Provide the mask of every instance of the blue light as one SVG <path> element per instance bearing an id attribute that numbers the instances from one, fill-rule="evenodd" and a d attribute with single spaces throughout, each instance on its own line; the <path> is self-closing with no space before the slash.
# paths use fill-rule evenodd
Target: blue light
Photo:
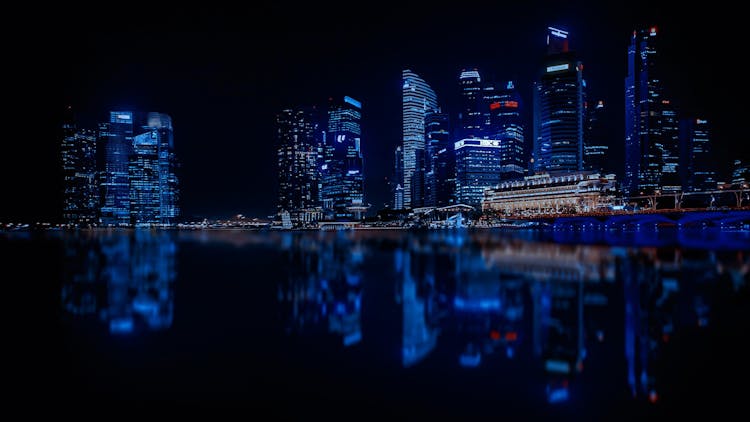
<path id="1" fill-rule="evenodd" d="M 132 318 L 118 318 L 110 320 L 110 325 L 109 329 L 111 333 L 129 333 L 133 331 L 134 325 Z"/>
<path id="2" fill-rule="evenodd" d="M 358 101 L 348 96 L 345 96 L 344 99 L 345 102 L 350 104 L 356 107 L 361 109 L 361 102 Z"/>

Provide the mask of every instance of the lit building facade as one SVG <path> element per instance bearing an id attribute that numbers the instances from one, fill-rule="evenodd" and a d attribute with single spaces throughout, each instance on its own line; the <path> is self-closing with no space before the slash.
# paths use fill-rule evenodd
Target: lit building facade
<path id="1" fill-rule="evenodd" d="M 68 108 L 68 114 L 63 124 L 63 137 L 61 145 L 61 156 L 63 171 L 63 218 L 68 224 L 83 225 L 97 224 L 98 219 L 98 189 L 96 169 L 96 133 L 90 130 L 82 129 L 77 129 L 73 119 L 72 112 Z"/>
<path id="2" fill-rule="evenodd" d="M 474 69 L 465 69 L 461 71 L 459 78 L 461 101 L 461 108 L 459 116 L 459 121 L 458 136 L 462 138 L 481 138 L 484 133 L 485 123 L 483 113 L 484 94 L 481 75 L 475 67 Z"/>
<path id="3" fill-rule="evenodd" d="M 425 151 L 426 157 L 425 188 L 425 197 L 424 206 L 442 206 L 452 204 L 455 199 L 455 151 L 451 142 L 450 119 L 448 113 L 428 113 L 425 119 L 426 145 Z"/>
<path id="4" fill-rule="evenodd" d="M 403 181 L 403 153 L 402 148 L 399 144 L 394 151 L 394 171 L 391 182 L 390 182 L 392 198 L 392 205 L 394 210 L 400 210 L 404 208 L 403 203 L 403 189 L 402 185 Z"/>
<path id="5" fill-rule="evenodd" d="M 680 142 L 683 153 L 683 163 L 685 170 L 682 174 L 682 179 L 684 183 L 683 190 L 688 192 L 699 191 L 708 191 L 717 189 L 717 182 L 711 147 L 709 122 L 705 119 L 696 118 L 694 119 L 683 119 L 680 123 Z"/>
<path id="6" fill-rule="evenodd" d="M 670 157 L 666 166 L 669 172 L 673 167 L 673 145 L 674 139 L 672 106 L 669 101 L 664 99 L 658 64 L 658 38 L 656 27 L 634 30 L 628 50 L 628 71 L 625 83 L 625 171 L 623 183 L 623 191 L 626 195 L 633 196 L 651 193 L 662 188 L 662 174 L 665 167 L 664 156 Z M 665 134 L 664 128 L 665 123 L 668 128 Z M 666 155 L 664 144 L 668 145 Z"/>
<path id="7" fill-rule="evenodd" d="M 136 227 L 160 224 L 161 196 L 159 170 L 159 137 L 156 131 L 149 130 L 133 137 L 133 149 L 130 157 L 128 174 L 130 182 L 130 207 L 131 221 Z"/>
<path id="8" fill-rule="evenodd" d="M 516 179 L 524 176 L 525 165 L 524 152 L 524 128 L 521 115 L 521 99 L 513 81 L 508 81 L 503 89 L 497 89 L 487 107 L 490 114 L 489 134 L 491 139 L 501 140 L 501 156 L 500 171 L 502 180 Z"/>
<path id="9" fill-rule="evenodd" d="M 357 219 L 361 217 L 361 210 L 364 206 L 364 173 L 363 158 L 360 147 L 361 137 L 361 103 L 346 95 L 340 103 L 330 99 L 328 111 L 328 130 L 325 137 L 323 160 L 321 167 L 321 192 L 322 206 L 328 217 L 335 219 Z"/>
<path id="10" fill-rule="evenodd" d="M 147 114 L 147 130 L 156 134 L 158 145 L 158 160 L 159 210 L 158 223 L 162 225 L 174 225 L 180 214 L 179 200 L 180 196 L 179 181 L 177 174 L 178 162 L 175 150 L 174 139 L 174 133 L 171 116 L 163 113 L 151 112 Z"/>
<path id="11" fill-rule="evenodd" d="M 130 226 L 130 197 L 129 160 L 133 147 L 133 132 L 134 128 L 133 111 L 111 111 L 109 122 L 100 124 L 98 136 L 98 163 L 101 185 L 101 200 L 100 219 L 102 224 L 109 226 Z"/>
<path id="12" fill-rule="evenodd" d="M 477 207 L 481 203 L 485 189 L 497 185 L 501 180 L 501 166 L 503 146 L 501 140 L 493 140 L 469 138 L 455 142 L 454 147 L 456 159 L 456 202 Z"/>
<path id="13" fill-rule="evenodd" d="M 604 121 L 604 117 L 607 109 L 603 100 L 599 100 L 594 105 L 590 105 L 587 109 L 587 122 L 584 146 L 584 169 L 603 174 L 611 170 L 610 166 L 607 162 L 608 156 L 608 136 Z"/>
<path id="14" fill-rule="evenodd" d="M 302 224 L 322 218 L 322 212 L 319 186 L 320 182 L 319 171 L 319 152 L 322 142 L 321 126 L 317 109 L 308 107 L 299 107 L 292 109 L 285 109 L 276 115 L 275 128 L 275 135 L 277 147 L 278 185 L 279 189 L 277 209 L 280 214 L 285 211 L 289 213 L 293 224 Z"/>
<path id="15" fill-rule="evenodd" d="M 424 155 L 425 143 L 425 118 L 427 114 L 438 110 L 437 97 L 433 89 L 421 78 L 415 73 L 408 69 L 402 71 L 402 109 L 403 169 L 403 191 L 404 197 L 403 204 L 404 208 L 413 208 L 413 176 L 418 173 L 417 164 L 419 155 Z"/>
<path id="16" fill-rule="evenodd" d="M 739 159 L 733 160 L 733 165 L 731 183 L 736 186 L 741 187 L 750 184 L 750 163 L 744 162 Z"/>
<path id="17" fill-rule="evenodd" d="M 534 148 L 534 170 L 538 172 L 547 171 L 579 171 L 583 169 L 584 103 L 584 83 L 582 75 L 583 65 L 568 48 L 568 32 L 550 26 L 547 36 L 547 47 L 548 53 L 545 59 L 540 81 L 536 84 L 533 92 L 535 109 Z"/>
<path id="18" fill-rule="evenodd" d="M 569 172 L 554 174 L 544 173 L 528 176 L 522 179 L 502 182 L 498 185 L 484 191 L 482 206 L 483 212 L 493 212 L 505 216 L 520 216 L 581 213 L 603 210 L 610 206 L 614 200 L 616 182 L 613 175 L 603 177 L 596 173 L 584 171 L 580 172 Z"/>

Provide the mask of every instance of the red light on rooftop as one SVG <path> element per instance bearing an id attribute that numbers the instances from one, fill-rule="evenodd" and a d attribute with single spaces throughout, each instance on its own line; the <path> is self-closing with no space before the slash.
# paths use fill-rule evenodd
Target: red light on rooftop
<path id="1" fill-rule="evenodd" d="M 510 331 L 505 334 L 505 340 L 508 341 L 516 341 L 517 339 L 517 333 L 513 331 Z"/>
<path id="2" fill-rule="evenodd" d="M 495 102 L 490 104 L 490 110 L 494 110 L 500 108 L 501 106 L 502 105 L 498 102 Z"/>
<path id="3" fill-rule="evenodd" d="M 500 338 L 500 333 L 496 330 L 491 330 L 490 333 L 490 338 L 493 340 L 499 340 Z"/>

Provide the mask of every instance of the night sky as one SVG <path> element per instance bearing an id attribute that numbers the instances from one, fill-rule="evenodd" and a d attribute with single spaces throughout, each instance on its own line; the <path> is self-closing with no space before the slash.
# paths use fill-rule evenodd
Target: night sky
<path id="1" fill-rule="evenodd" d="M 239 213 L 263 218 L 275 212 L 276 181 L 273 115 L 286 106 L 324 104 L 328 97 L 352 96 L 363 103 L 363 151 L 366 169 L 366 199 L 376 212 L 389 198 L 386 178 L 392 173 L 393 151 L 401 136 L 401 69 L 410 67 L 434 88 L 444 111 L 457 112 L 458 74 L 463 67 L 478 67 L 485 80 L 515 80 L 522 93 L 528 125 L 527 138 L 531 139 L 531 84 L 539 70 L 544 52 L 546 26 L 557 26 L 570 31 L 570 44 L 584 62 L 590 100 L 603 99 L 609 108 L 610 150 L 618 171 L 622 170 L 626 51 L 632 29 L 640 25 L 657 25 L 666 45 L 661 52 L 666 69 L 665 87 L 683 115 L 707 117 L 712 123 L 720 175 L 728 175 L 731 158 L 743 153 L 746 134 L 740 131 L 739 91 L 748 72 L 735 62 L 746 53 L 741 14 L 714 2 L 698 8 L 670 5 L 644 7 L 637 1 L 610 6 L 606 2 L 560 1 L 547 3 L 513 2 L 454 2 L 449 9 L 435 4 L 429 8 L 382 2 L 372 5 L 352 1 L 338 7 L 307 3 L 306 7 L 287 2 L 255 3 L 238 8 L 194 9 L 126 3 L 121 10 L 70 8 L 46 9 L 44 14 L 7 15 L 5 19 L 28 23 L 5 37 L 11 59 L 4 66 L 10 73 L 6 106 L 12 108 L 11 137 L 5 139 L 2 160 L 3 199 L 0 221 L 59 221 L 61 211 L 59 146 L 62 111 L 67 104 L 76 110 L 79 126 L 92 128 L 108 118 L 108 110 L 130 109 L 168 113 L 174 119 L 176 151 L 183 166 L 180 170 L 183 216 L 224 217 Z"/>

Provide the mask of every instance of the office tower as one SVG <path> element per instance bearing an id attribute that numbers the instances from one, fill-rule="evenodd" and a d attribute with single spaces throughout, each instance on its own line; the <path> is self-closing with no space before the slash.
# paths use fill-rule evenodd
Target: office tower
<path id="1" fill-rule="evenodd" d="M 496 89 L 491 101 L 488 105 L 490 116 L 489 134 L 491 139 L 501 140 L 501 179 L 506 180 L 524 177 L 524 127 L 521 118 L 521 99 L 513 81 L 508 81 L 503 89 Z"/>
<path id="2" fill-rule="evenodd" d="M 431 87 L 421 78 L 409 69 L 402 71 L 402 116 L 403 138 L 403 170 L 404 208 L 414 208 L 412 195 L 414 190 L 412 183 L 413 177 L 418 171 L 417 166 L 418 156 L 424 154 L 425 144 L 425 119 L 426 113 L 437 111 L 437 96 Z"/>
<path id="3" fill-rule="evenodd" d="M 317 110 L 309 107 L 297 107 L 283 110 L 276 115 L 275 128 L 275 135 L 277 146 L 278 181 L 279 186 L 277 210 L 280 214 L 284 211 L 288 212 L 294 224 L 301 224 L 321 218 L 319 183 L 318 152 L 321 147 L 321 127 Z"/>
<path id="4" fill-rule="evenodd" d="M 659 123 L 661 130 L 661 135 L 659 144 L 662 151 L 662 164 L 659 188 L 662 193 L 667 192 L 674 192 L 682 190 L 679 163 L 680 158 L 679 153 L 679 121 L 677 117 L 677 113 L 673 102 L 666 99 L 661 99 L 659 108 L 660 118 Z"/>
<path id="5" fill-rule="evenodd" d="M 130 187 L 128 169 L 133 146 L 133 113 L 129 111 L 111 111 L 109 122 L 100 124 L 98 136 L 97 161 L 99 169 L 102 203 L 100 213 L 101 223 L 109 226 L 130 225 L 130 198 L 129 193 Z"/>
<path id="6" fill-rule="evenodd" d="M 63 217 L 66 223 L 78 225 L 88 225 L 97 223 L 98 201 L 98 188 L 96 174 L 96 135 L 94 131 L 83 129 L 78 129 L 74 121 L 71 108 L 67 107 L 67 114 L 63 123 L 63 137 L 61 145 L 61 157 L 63 169 Z"/>
<path id="7" fill-rule="evenodd" d="M 321 197 L 324 210 L 331 219 L 359 219 L 364 209 L 364 189 L 363 158 L 360 147 L 361 137 L 361 102 L 345 95 L 342 102 L 329 99 L 328 118 L 328 130 L 326 135 L 321 173 L 322 180 L 321 191 Z"/>
<path id="8" fill-rule="evenodd" d="M 625 174 L 623 182 L 623 193 L 631 196 L 649 193 L 661 189 L 664 184 L 671 190 L 675 188 L 678 161 L 675 157 L 677 151 L 676 126 L 674 105 L 664 97 L 658 57 L 659 39 L 656 27 L 634 30 L 628 50 L 628 72 L 625 81 Z M 666 179 L 661 175 L 666 171 Z"/>
<path id="9" fill-rule="evenodd" d="M 403 208 L 403 189 L 402 185 L 403 181 L 403 154 L 401 146 L 397 146 L 394 155 L 394 172 L 390 183 L 393 203 L 393 209 L 399 210 Z"/>
<path id="10" fill-rule="evenodd" d="M 154 112 L 150 112 L 147 116 L 147 130 L 154 132 L 157 137 L 158 143 L 158 172 L 160 199 L 159 223 L 163 225 L 171 225 L 175 223 L 180 214 L 179 201 L 179 181 L 176 172 L 177 172 L 178 162 L 174 146 L 174 132 L 171 117 L 166 114 Z"/>
<path id="11" fill-rule="evenodd" d="M 462 138 L 480 138 L 484 131 L 484 122 L 482 113 L 483 93 L 483 89 L 481 75 L 475 67 L 474 69 L 463 69 L 460 74 L 459 79 L 461 99 L 461 107 L 459 117 L 459 132 L 458 136 Z"/>
<path id="12" fill-rule="evenodd" d="M 594 104 L 589 104 L 587 108 L 587 121 L 584 145 L 584 169 L 603 174 L 612 170 L 608 162 L 608 132 L 604 120 L 607 109 L 603 100 L 599 100 Z"/>
<path id="13" fill-rule="evenodd" d="M 683 160 L 681 168 L 685 169 L 682 173 L 683 191 L 708 191 L 717 189 L 717 183 L 715 170 L 716 166 L 713 160 L 711 148 L 709 122 L 704 119 L 697 118 L 693 119 L 681 119 L 680 124 L 680 143 Z"/>
<path id="14" fill-rule="evenodd" d="M 448 199 L 454 195 L 454 188 L 455 178 L 454 172 L 455 165 L 450 163 L 455 159 L 448 156 L 455 157 L 453 153 L 454 148 L 450 140 L 450 119 L 448 113 L 437 112 L 427 114 L 425 118 L 425 135 L 426 139 L 425 154 L 424 206 L 441 206 L 448 205 Z"/>
<path id="15" fill-rule="evenodd" d="M 484 189 L 497 185 L 501 180 L 501 166 L 503 146 L 502 141 L 470 138 L 457 141 L 454 145 L 456 160 L 456 202 L 477 207 L 479 206 L 483 197 Z"/>
<path id="16" fill-rule="evenodd" d="M 583 166 L 584 100 L 584 83 L 582 75 L 583 65 L 568 47 L 568 32 L 560 29 L 549 27 L 547 35 L 547 52 L 540 80 L 536 83 L 534 91 L 534 139 L 534 171 L 573 171 L 582 170 Z"/>
<path id="17" fill-rule="evenodd" d="M 129 159 L 128 175 L 130 183 L 130 222 L 136 226 L 148 226 L 160 223 L 161 197 L 159 174 L 159 136 L 155 130 L 148 130 L 147 132 L 134 136 L 132 153 Z"/>

